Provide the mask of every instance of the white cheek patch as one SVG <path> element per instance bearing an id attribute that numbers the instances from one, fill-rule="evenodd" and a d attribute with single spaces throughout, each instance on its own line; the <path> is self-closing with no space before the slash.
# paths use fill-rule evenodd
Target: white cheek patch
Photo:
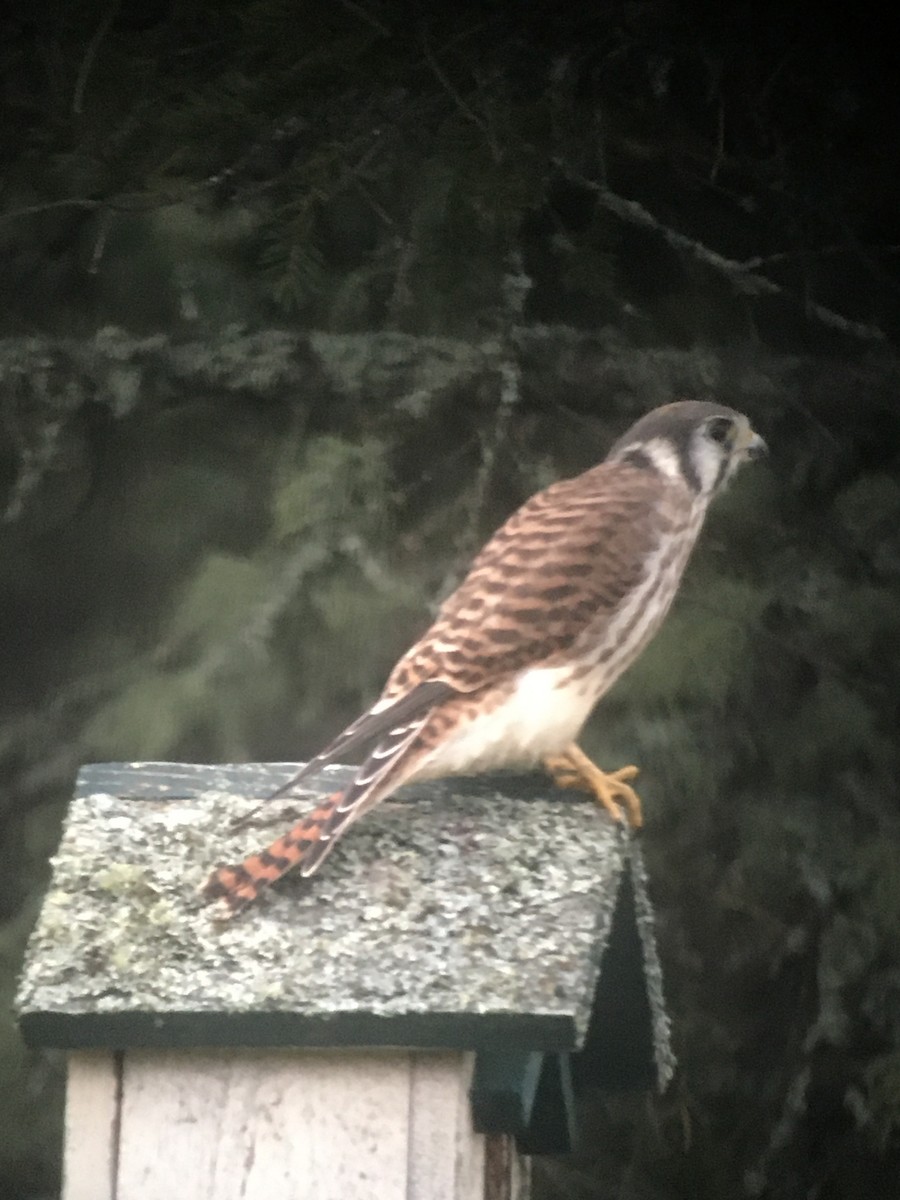
<path id="1" fill-rule="evenodd" d="M 727 454 L 702 433 L 698 431 L 690 448 L 691 459 L 700 482 L 702 494 L 707 494 L 713 491 L 720 478 L 722 465 Z"/>
<path id="2" fill-rule="evenodd" d="M 665 476 L 674 480 L 682 480 L 682 470 L 678 454 L 674 446 L 668 440 L 661 438 L 653 438 L 647 442 L 640 444 L 640 448 L 647 456 L 658 471 Z"/>

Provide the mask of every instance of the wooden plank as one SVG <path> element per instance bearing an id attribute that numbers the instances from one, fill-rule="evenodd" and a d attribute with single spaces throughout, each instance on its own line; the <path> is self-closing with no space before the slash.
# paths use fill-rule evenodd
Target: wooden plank
<path id="1" fill-rule="evenodd" d="M 472 1073 L 472 1054 L 419 1053 L 413 1056 L 409 1116 L 409 1172 L 406 1200 L 482 1200 L 484 1171 L 484 1138 L 473 1130 L 469 1111 L 468 1090 Z"/>
<path id="2" fill-rule="evenodd" d="M 224 1051 L 220 1053 L 132 1052 L 127 1053 L 124 1075 L 117 1200 L 171 1200 L 172 1195 L 188 1195 L 193 1200 L 365 1200 L 406 1200 L 411 1062 L 407 1053 Z"/>
<path id="3" fill-rule="evenodd" d="M 483 1177 L 483 1200 L 531 1200 L 531 1160 L 518 1154 L 514 1137 L 507 1134 L 493 1133 L 485 1136 L 485 1165 Z"/>
<path id="4" fill-rule="evenodd" d="M 68 1056 L 67 1071 L 63 1176 L 63 1200 L 114 1200 L 118 1150 L 118 1094 L 119 1074 L 116 1054 L 110 1051 L 75 1052 Z"/>

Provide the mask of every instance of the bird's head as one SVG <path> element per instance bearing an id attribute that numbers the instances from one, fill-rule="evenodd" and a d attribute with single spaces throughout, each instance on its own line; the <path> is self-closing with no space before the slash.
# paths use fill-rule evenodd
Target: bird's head
<path id="1" fill-rule="evenodd" d="M 766 443 L 752 428 L 746 416 L 728 407 L 711 402 L 679 401 L 653 410 L 641 418 L 615 443 L 606 461 L 624 461 L 640 467 L 654 469 L 671 478 L 683 480 L 698 497 L 709 499 L 722 489 L 742 462 L 765 455 Z"/>

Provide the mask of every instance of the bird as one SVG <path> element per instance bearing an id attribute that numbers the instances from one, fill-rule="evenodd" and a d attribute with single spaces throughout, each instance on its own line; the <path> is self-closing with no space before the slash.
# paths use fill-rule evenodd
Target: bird
<path id="1" fill-rule="evenodd" d="M 669 611 L 709 507 L 743 462 L 765 455 L 768 446 L 742 413 L 713 401 L 687 399 L 651 409 L 616 440 L 600 464 L 539 491 L 514 512 L 478 553 L 463 581 L 441 605 L 431 626 L 396 663 L 378 699 L 273 795 L 284 795 L 331 763 L 360 759 L 350 784 L 321 800 L 289 831 L 239 864 L 217 866 L 200 891 L 226 918 L 237 914 L 289 871 L 311 877 L 354 822 L 405 784 L 498 769 L 544 767 L 558 785 L 588 791 L 616 823 L 635 831 L 643 825 L 642 804 L 632 784 L 639 771 L 634 764 L 604 772 L 578 747 L 577 738 L 596 704 L 645 648 Z"/>

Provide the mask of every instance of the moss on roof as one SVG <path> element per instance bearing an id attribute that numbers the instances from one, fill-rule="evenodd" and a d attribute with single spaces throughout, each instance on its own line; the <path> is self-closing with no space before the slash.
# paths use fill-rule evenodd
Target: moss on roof
<path id="1" fill-rule="evenodd" d="M 381 805 L 338 844 L 322 873 L 311 880 L 290 877 L 235 920 L 221 925 L 200 902 L 197 891 L 214 863 L 234 860 L 290 825 L 310 799 L 282 798 L 270 803 L 239 833 L 229 826 L 295 770 L 295 764 L 212 767 L 170 764 L 107 764 L 83 770 L 54 865 L 53 881 L 29 947 L 18 1000 L 24 1030 L 33 1042 L 58 1045 L 203 1044 L 369 1044 L 497 1046 L 568 1050 L 583 1040 L 622 879 L 631 857 L 631 839 L 607 820 L 592 802 L 517 778 L 450 782 L 416 787 Z M 344 767 L 324 771 L 316 789 L 330 791 L 347 775 Z"/>

